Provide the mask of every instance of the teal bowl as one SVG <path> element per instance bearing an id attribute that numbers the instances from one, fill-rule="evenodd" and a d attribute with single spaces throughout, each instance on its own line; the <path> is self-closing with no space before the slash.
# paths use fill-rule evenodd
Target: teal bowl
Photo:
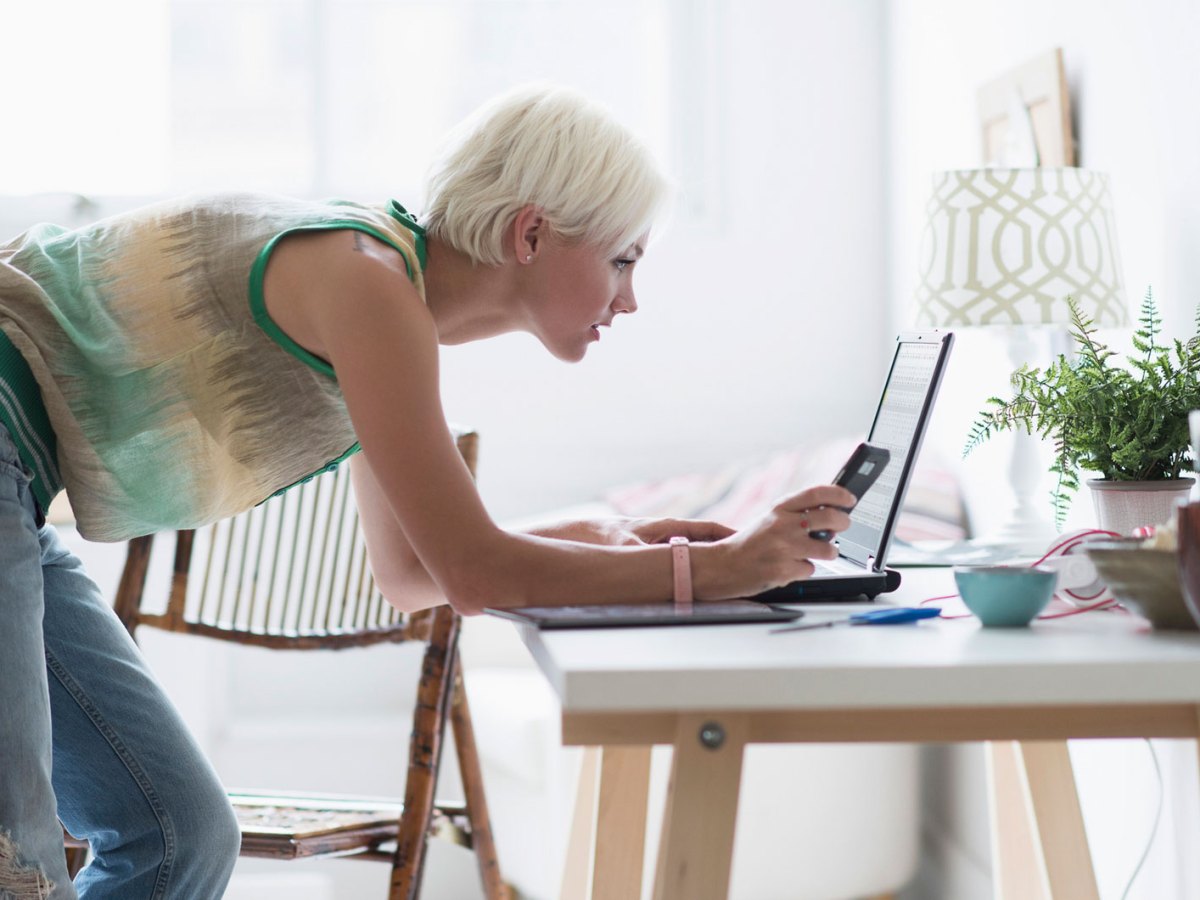
<path id="1" fill-rule="evenodd" d="M 1053 594 L 1058 574 L 1052 570 L 1017 566 L 981 566 L 977 567 L 955 567 L 954 575 L 960 596 L 970 611 L 987 627 L 1015 628 L 1027 626 L 1047 605 Z"/>

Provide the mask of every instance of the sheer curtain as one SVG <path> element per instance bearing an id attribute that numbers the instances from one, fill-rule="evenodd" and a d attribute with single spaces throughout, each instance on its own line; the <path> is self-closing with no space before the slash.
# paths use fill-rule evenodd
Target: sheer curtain
<path id="1" fill-rule="evenodd" d="M 0 149 L 1 202 L 13 209 L 14 197 L 52 191 L 103 196 L 154 196 L 198 189 L 246 189 L 373 200 L 387 194 L 416 207 L 422 177 L 442 133 L 482 100 L 521 81 L 549 81 L 571 85 L 606 104 L 679 173 L 687 196 L 685 215 L 704 215 L 714 205 L 699 187 L 720 157 L 720 87 L 711 67 L 725 0 L 605 0 L 198 0 L 62 0 L 54 4 L 22 4 L 4 14 L 11 47 L 0 60 L 0 78 L 17 89 L 6 93 L 14 127 Z"/>

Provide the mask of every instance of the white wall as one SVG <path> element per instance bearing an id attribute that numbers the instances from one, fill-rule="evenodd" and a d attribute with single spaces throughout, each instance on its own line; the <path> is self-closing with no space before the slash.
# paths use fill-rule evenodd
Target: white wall
<path id="1" fill-rule="evenodd" d="M 1200 6 L 1181 0 L 1103 1 L 894 0 L 888 7 L 888 145 L 890 285 L 893 322 L 906 322 L 915 276 L 921 211 L 932 170 L 980 165 L 982 158 L 974 96 L 978 86 L 1047 49 L 1062 47 L 1073 106 L 1080 165 L 1110 173 L 1127 289 L 1133 302 L 1152 284 L 1170 334 L 1188 336 L 1200 293 L 1200 179 L 1195 160 L 1200 131 L 1195 60 L 1200 49 Z M 1145 746 L 1128 742 L 1086 742 L 1073 747 L 1103 897 L 1118 897 L 1148 834 L 1157 787 Z M 986 809 L 977 746 L 938 750 L 928 789 L 926 866 L 913 898 L 987 897 Z M 1191 856 L 1177 851 L 1195 842 L 1200 819 L 1197 809 L 1193 752 L 1189 745 L 1156 741 L 1167 769 L 1169 801 L 1155 849 L 1129 898 L 1180 898 L 1197 896 L 1198 875 Z M 1003 393 L 1009 368 L 998 342 L 981 332 L 962 331 L 930 439 L 949 453 L 964 443 L 969 423 L 988 393 Z M 1008 443 L 999 439 L 963 464 L 969 485 L 1004 484 L 994 473 L 1005 461 Z M 1002 513 L 1003 494 L 976 489 L 974 500 L 984 529 Z M 1072 524 L 1089 523 L 1089 498 L 1080 496 L 1072 513 Z M 1118 350 L 1127 346 L 1128 331 L 1110 334 Z"/>
<path id="2" fill-rule="evenodd" d="M 1147 286 L 1153 286 L 1169 335 L 1189 336 L 1200 295 L 1200 265 L 1193 250 L 1200 236 L 1200 175 L 1194 162 L 1200 124 L 1193 107 L 1199 80 L 1193 61 L 1200 44 L 1200 6 L 1180 0 L 1143 2 L 1070 0 L 960 3 L 949 0 L 896 0 L 888 6 L 888 72 L 889 292 L 895 326 L 910 323 L 922 213 L 934 170 L 978 167 L 983 160 L 975 97 L 978 86 L 1054 46 L 1062 47 L 1071 97 L 1080 165 L 1110 173 L 1131 321 Z M 998 341 L 982 330 L 963 329 L 932 428 L 931 441 L 951 453 L 963 447 L 969 427 L 987 396 L 1006 393 L 1011 367 Z M 967 459 L 963 470 L 968 484 L 975 487 L 972 505 L 980 531 L 1000 523 L 1007 511 L 1007 496 L 979 490 L 980 485 L 1005 483 L 991 474 L 1007 464 L 1008 438 L 1003 435 Z M 1068 524 L 1080 527 L 1093 521 L 1089 497 L 1080 495 Z M 1128 348 L 1128 332 L 1105 332 L 1117 350 Z M 1039 487 L 1039 500 L 1051 488 L 1048 478 Z"/>
<path id="3" fill-rule="evenodd" d="M 563 4 L 513 3 L 519 29 L 490 39 L 529 49 L 523 54 L 480 47 L 479 69 L 449 83 L 433 78 L 421 104 L 400 97 L 414 114 L 404 129 L 404 147 L 432 145 L 437 132 L 487 95 L 524 80 L 560 77 L 594 93 L 647 136 L 685 189 L 674 221 L 638 268 L 639 313 L 620 320 L 579 366 L 564 366 L 523 335 L 444 351 L 444 401 L 449 416 L 482 432 L 480 488 L 494 515 L 502 520 L 589 498 L 624 481 L 720 465 L 734 458 L 844 431 L 863 432 L 879 385 L 887 342 L 884 293 L 882 4 L 878 1 L 688 0 L 620 4 L 621 28 L 588 20 L 585 0 L 564 0 Z M 263 156 L 279 152 L 250 127 L 240 133 L 212 111 L 211 130 L 230 132 L 208 175 L 194 172 L 196 154 L 187 142 L 211 138 L 175 123 L 171 133 L 179 187 L 231 188 L 260 183 Z M 47 215 L 59 219 L 54 198 L 0 197 L 0 239 Z M 416 207 L 419 172 L 408 165 L 395 179 L 375 178 L 371 189 Z M 63 167 L 54 189 L 87 191 L 84 168 Z M 184 77 L 204 68 L 192 58 L 173 78 L 181 103 L 194 102 Z M 248 47 L 234 41 L 220 50 L 230 56 L 221 70 L 241 71 Z M 360 166 L 377 173 L 381 147 L 363 141 Z M 359 183 L 329 175 L 307 188 L 325 197 L 334 186 Z M 0 172 L 18 169 L 22 155 L 0 146 Z M 358 5 L 328 2 L 328 16 L 352 18 Z M 244 158 L 247 174 L 222 178 L 229 161 Z M 240 20 L 222 6 L 213 33 Z M 294 126 L 297 159 L 314 153 Z M 320 96 L 338 122 L 338 92 Z M 0 72 L 17 81 L 25 75 L 0 60 Z M 330 34 L 355 33 L 348 23 L 336 23 Z M 98 196 L 101 213 L 122 207 Z M 346 115 L 359 109 L 359 98 L 345 99 Z M 407 48 L 413 36 L 398 32 L 397 46 Z M 671 39 L 656 47 L 648 36 L 662 33 Z M 247 75 L 247 95 L 264 89 Z M 470 32 L 459 40 L 486 41 L 488 36 Z M 641 94 L 635 79 L 640 71 L 649 83 Z M 559 24 L 551 33 L 538 26 L 544 19 Z"/>
<path id="4" fill-rule="evenodd" d="M 851 2 L 754 0 L 728 4 L 720 50 L 685 77 L 704 78 L 714 89 L 704 100 L 715 108 L 719 166 L 710 184 L 718 210 L 713 221 L 689 222 L 680 217 L 640 264 L 635 283 L 641 308 L 633 317 L 621 317 L 582 363 L 570 368 L 550 358 L 523 335 L 444 351 L 444 395 L 449 414 L 481 430 L 480 486 L 492 510 L 502 518 L 534 512 L 587 498 L 624 481 L 719 465 L 732 459 L 847 430 L 865 432 L 877 394 L 888 337 L 884 303 L 881 5 L 873 0 Z"/>

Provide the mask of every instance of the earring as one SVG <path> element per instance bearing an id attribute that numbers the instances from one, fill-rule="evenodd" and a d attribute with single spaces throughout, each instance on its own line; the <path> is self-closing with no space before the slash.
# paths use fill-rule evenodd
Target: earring
<path id="1" fill-rule="evenodd" d="M 526 256 L 526 261 L 528 262 L 532 261 L 533 257 L 531 254 Z"/>

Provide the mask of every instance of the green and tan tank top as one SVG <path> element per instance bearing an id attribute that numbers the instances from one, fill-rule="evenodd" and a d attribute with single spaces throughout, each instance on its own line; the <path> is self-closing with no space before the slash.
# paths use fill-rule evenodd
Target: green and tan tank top
<path id="1" fill-rule="evenodd" d="M 164 529 L 196 527 L 242 511 L 349 456 L 358 445 L 332 368 L 288 339 L 266 313 L 262 289 L 267 260 L 281 237 L 296 230 L 357 229 L 388 243 L 402 255 L 418 292 L 423 298 L 424 232 L 398 203 L 379 208 L 341 202 L 310 202 L 253 193 L 190 197 L 150 206 L 75 230 L 41 224 L 0 247 L 0 418 L 15 437 L 42 508 L 65 486 L 81 533 L 90 540 L 115 541 Z"/>

